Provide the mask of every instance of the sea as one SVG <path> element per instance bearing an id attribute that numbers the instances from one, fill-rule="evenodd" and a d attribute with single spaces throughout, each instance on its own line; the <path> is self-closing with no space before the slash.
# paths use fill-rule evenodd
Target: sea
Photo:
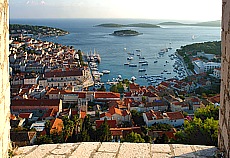
<path id="1" fill-rule="evenodd" d="M 46 26 L 60 28 L 71 33 L 65 36 L 41 38 L 41 40 L 59 43 L 65 45 L 73 46 L 77 50 L 81 50 L 86 54 L 95 51 L 99 53 L 101 58 L 101 63 L 97 65 L 100 73 L 104 70 L 109 70 L 110 74 L 104 74 L 101 78 L 101 82 L 105 83 L 108 81 L 114 81 L 118 76 L 129 80 L 133 77 L 136 78 L 135 82 L 141 85 L 149 85 L 146 79 L 140 76 L 148 76 L 161 75 L 162 78 L 167 79 L 177 76 L 176 72 L 173 72 L 173 65 L 177 59 L 171 60 L 169 56 L 182 46 L 194 43 L 213 41 L 220 41 L 221 37 L 221 27 L 189 26 L 162 26 L 159 28 L 116 28 L 94 27 L 97 25 L 104 23 L 130 24 L 139 23 L 146 23 L 157 24 L 164 21 L 160 20 L 127 19 L 10 19 L 10 24 L 24 24 Z M 121 30 L 122 29 L 131 29 L 143 34 L 136 36 L 112 36 L 110 34 L 117 30 Z M 139 63 L 139 58 L 136 54 L 140 54 L 148 64 L 147 66 L 142 66 Z M 159 55 L 160 50 L 168 47 L 172 48 L 163 54 L 165 55 Z M 139 65 L 136 67 L 130 67 L 123 64 L 128 62 Z M 127 58 L 134 53 L 133 60 L 127 62 Z M 138 69 L 145 69 L 146 71 L 140 73 Z M 170 73 L 163 73 L 168 72 Z"/>

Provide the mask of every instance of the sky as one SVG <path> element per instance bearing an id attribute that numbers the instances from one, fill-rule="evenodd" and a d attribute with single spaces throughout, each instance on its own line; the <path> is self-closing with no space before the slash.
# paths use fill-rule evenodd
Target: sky
<path id="1" fill-rule="evenodd" d="M 9 0 L 10 12 L 10 18 L 124 18 L 147 19 L 162 19 L 169 20 L 167 19 L 178 20 L 189 20 L 204 21 L 221 20 L 222 0 Z"/>

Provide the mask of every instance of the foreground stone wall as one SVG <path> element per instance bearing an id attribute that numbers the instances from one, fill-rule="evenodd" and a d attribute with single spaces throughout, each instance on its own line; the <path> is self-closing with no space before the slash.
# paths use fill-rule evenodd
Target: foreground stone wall
<path id="1" fill-rule="evenodd" d="M 117 143 L 105 142 L 101 143 L 97 142 L 85 142 L 81 143 L 57 144 L 48 144 L 37 146 L 32 146 L 20 147 L 16 152 L 13 158 L 171 158 L 175 157 L 186 158 L 209 158 L 215 155 L 217 150 L 216 147 L 208 146 L 191 145 L 171 144 L 159 144 L 137 143 Z"/>
<path id="2" fill-rule="evenodd" d="M 8 17 L 8 0 L 0 0 L 0 157 L 4 158 L 8 157 L 8 148 L 10 140 L 9 138 L 9 134 L 10 126 L 9 120 L 10 112 L 9 114 L 10 108 L 10 94 L 9 73 L 9 66 L 8 62 L 9 48 L 9 36 L 8 31 L 9 33 L 8 24 L 9 24 Z"/>
<path id="3" fill-rule="evenodd" d="M 229 158 L 230 156 L 230 105 L 230 0 L 222 0 L 222 51 L 222 67 L 221 74 L 222 78 L 221 83 L 221 105 L 220 109 L 219 130 L 219 145 L 220 149 L 224 151 L 226 153 L 226 157 Z"/>

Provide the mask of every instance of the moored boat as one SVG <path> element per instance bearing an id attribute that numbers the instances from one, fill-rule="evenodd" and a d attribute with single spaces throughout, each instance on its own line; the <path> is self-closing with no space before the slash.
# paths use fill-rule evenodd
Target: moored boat
<path id="1" fill-rule="evenodd" d="M 129 64 L 129 67 L 137 67 L 137 64 Z"/>
<path id="2" fill-rule="evenodd" d="M 111 72 L 108 70 L 103 70 L 102 73 L 105 74 L 109 74 Z"/>
<path id="3" fill-rule="evenodd" d="M 145 69 L 139 69 L 139 72 L 145 72 L 147 70 Z"/>

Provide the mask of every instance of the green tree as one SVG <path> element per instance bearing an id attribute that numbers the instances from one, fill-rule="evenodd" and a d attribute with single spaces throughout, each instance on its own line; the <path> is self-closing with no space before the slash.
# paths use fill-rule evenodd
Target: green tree
<path id="1" fill-rule="evenodd" d="M 110 91 L 113 92 L 118 93 L 118 90 L 116 85 L 112 85 L 110 88 Z"/>
<path id="2" fill-rule="evenodd" d="M 75 126 L 73 121 L 71 120 L 66 116 L 65 115 L 62 119 L 64 127 L 63 129 L 63 133 L 64 141 L 67 142 L 69 138 L 70 139 L 72 137 L 74 130 Z"/>
<path id="3" fill-rule="evenodd" d="M 131 133 L 127 135 L 123 141 L 125 142 L 138 143 L 144 143 L 145 141 L 141 136 L 141 135 L 137 133 L 131 132 Z"/>
<path id="4" fill-rule="evenodd" d="M 45 125 L 45 130 L 47 135 L 50 136 L 51 123 L 50 120 L 46 120 Z"/>
<path id="5" fill-rule="evenodd" d="M 214 120 L 213 118 L 207 118 L 207 119 L 203 121 L 199 118 L 196 118 L 195 116 L 194 120 L 190 121 L 185 121 L 184 126 L 184 130 L 182 130 L 178 131 L 175 135 L 176 139 L 175 143 L 186 143 L 194 145 L 207 145 L 211 146 L 213 145 L 217 146 L 218 139 L 217 135 L 218 131 L 218 120 Z"/>
<path id="6" fill-rule="evenodd" d="M 104 120 L 104 121 L 98 129 L 96 130 L 97 134 L 97 141 L 103 142 L 107 142 L 111 141 L 112 137 L 112 136 L 109 126 L 107 122 L 107 119 Z"/>
<path id="7" fill-rule="evenodd" d="M 35 144 L 39 145 L 42 144 L 52 144 L 53 142 L 51 138 L 52 137 L 47 136 L 49 135 L 43 135 L 45 136 L 41 136 L 37 137 Z"/>
<path id="8" fill-rule="evenodd" d="M 104 85 L 101 86 L 101 87 L 96 90 L 98 91 L 106 91 L 106 89 Z"/>
<path id="9" fill-rule="evenodd" d="M 207 119 L 208 118 L 214 117 L 213 118 L 215 119 L 213 120 L 218 120 L 219 118 L 219 107 L 217 106 L 213 106 L 215 105 L 211 104 L 209 105 L 204 108 L 198 108 L 195 112 L 195 117 L 202 119 L 203 121 Z"/>
<path id="10" fill-rule="evenodd" d="M 167 144 L 169 142 L 169 138 L 168 137 L 164 132 L 162 135 L 162 136 L 157 137 L 155 141 L 154 142 L 154 143 L 159 144 Z"/>
<path id="11" fill-rule="evenodd" d="M 123 82 L 119 82 L 116 86 L 117 86 L 117 89 L 119 93 L 124 93 L 124 87 L 122 83 Z"/>
<path id="12" fill-rule="evenodd" d="M 81 131 L 81 135 L 80 140 L 83 141 L 95 141 L 96 137 L 95 139 L 96 135 L 96 131 L 92 128 L 92 124 L 90 122 L 90 116 L 86 116 L 84 119 L 83 123 L 82 124 Z"/>

